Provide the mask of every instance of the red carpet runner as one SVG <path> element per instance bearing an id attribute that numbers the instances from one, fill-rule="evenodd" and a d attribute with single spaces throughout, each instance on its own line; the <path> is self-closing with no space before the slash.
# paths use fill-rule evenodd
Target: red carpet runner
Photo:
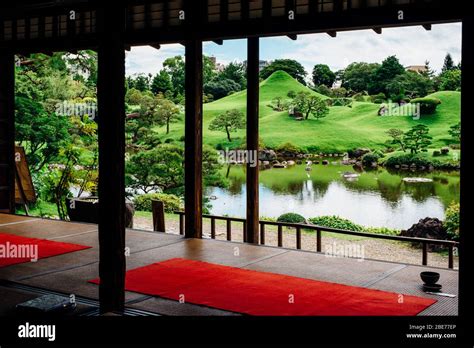
<path id="1" fill-rule="evenodd" d="M 312 280 L 277 274 L 253 271 L 203 262 L 176 258 L 128 271 L 126 277 L 126 290 L 176 300 L 182 300 L 186 302 L 250 315 L 283 316 L 414 316 L 437 301 L 430 299 L 382 291 Z M 90 281 L 98 284 L 98 279 Z M 399 303 L 401 296 L 404 302 Z"/>
<path id="2" fill-rule="evenodd" d="M 85 246 L 67 243 L 53 241 L 42 239 L 24 237 L 8 234 L 0 233 L 0 267 L 16 264 L 30 262 L 34 259 L 40 259 L 86 249 L 90 248 L 89 246 Z"/>

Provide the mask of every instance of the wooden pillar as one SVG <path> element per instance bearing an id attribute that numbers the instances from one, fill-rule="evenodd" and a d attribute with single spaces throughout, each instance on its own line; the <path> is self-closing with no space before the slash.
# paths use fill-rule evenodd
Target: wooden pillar
<path id="1" fill-rule="evenodd" d="M 14 115 L 15 73 L 14 54 L 5 50 L 0 50 L 0 213 L 15 213 L 15 147 L 14 143 L 15 137 Z"/>
<path id="2" fill-rule="evenodd" d="M 188 40 L 185 44 L 185 149 L 185 238 L 202 238 L 202 139 L 203 127 L 202 123 L 203 113 L 203 103 L 202 99 L 203 89 L 203 73 L 202 68 L 203 62 L 202 41 L 198 40 Z"/>
<path id="3" fill-rule="evenodd" d="M 474 79 L 474 49 L 473 45 L 474 35 L 474 16 L 469 11 L 467 2 L 465 8 L 466 15 L 463 19 L 462 28 L 462 66 L 461 109 L 461 125 L 462 133 L 461 138 L 463 155 L 461 155 L 461 167 L 464 168 L 461 172 L 461 186 L 464 192 L 472 191 L 473 185 L 465 166 L 468 159 L 465 152 L 472 144 L 472 140 L 470 137 L 469 121 L 472 116 L 472 103 L 470 99 L 471 88 L 471 84 Z M 459 315 L 466 320 L 471 314 L 470 309 L 473 303 L 471 293 L 468 284 L 472 269 L 469 262 L 470 254 L 470 247 L 474 241 L 470 232 L 470 227 L 466 222 L 470 219 L 469 197 L 466 195 L 461 197 L 460 232 L 459 257 L 459 270 L 460 274 L 459 287 Z"/>
<path id="4" fill-rule="evenodd" d="M 125 280 L 125 187 L 124 177 L 125 154 L 125 57 L 123 36 L 125 17 L 123 7 L 118 5 L 103 9 L 99 13 L 99 35 L 100 40 L 98 54 L 98 84 L 99 160 L 99 231 L 100 253 L 99 273 L 101 282 L 99 290 L 100 308 L 101 313 L 122 311 L 124 307 L 125 294 L 124 290 Z"/>
<path id="5" fill-rule="evenodd" d="M 248 38 L 248 45 L 247 72 L 247 135 L 246 133 L 248 158 L 253 158 L 253 161 L 247 161 L 247 183 L 246 187 L 247 197 L 247 227 L 244 242 L 258 244 L 259 240 L 259 168 L 258 164 L 259 136 L 259 38 Z"/>

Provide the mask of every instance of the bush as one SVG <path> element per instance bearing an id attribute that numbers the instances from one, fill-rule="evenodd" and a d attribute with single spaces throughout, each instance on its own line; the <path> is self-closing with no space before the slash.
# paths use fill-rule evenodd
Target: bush
<path id="1" fill-rule="evenodd" d="M 353 101 L 351 98 L 333 98 L 332 101 L 331 106 L 341 106 L 348 107 L 352 105 Z"/>
<path id="2" fill-rule="evenodd" d="M 278 217 L 277 222 L 290 223 L 306 223 L 306 219 L 302 216 L 298 214 L 294 213 L 287 213 Z"/>
<path id="3" fill-rule="evenodd" d="M 422 115 L 428 115 L 433 114 L 435 113 L 437 108 L 441 103 L 440 99 L 434 98 L 430 98 L 424 97 L 426 98 L 418 98 L 411 100 L 410 104 L 420 104 L 420 111 Z"/>
<path id="4" fill-rule="evenodd" d="M 434 167 L 439 167 L 440 163 L 437 161 L 431 160 L 423 154 L 399 154 L 388 158 L 385 162 L 385 166 L 388 167 L 393 168 L 398 165 L 406 165 L 410 166 L 414 164 L 418 167 L 424 166 L 425 167 L 433 166 Z"/>
<path id="5" fill-rule="evenodd" d="M 302 149 L 295 145 L 290 142 L 288 142 L 278 146 L 275 150 L 276 151 L 280 153 L 287 153 L 296 154 L 300 154 L 304 152 Z"/>
<path id="6" fill-rule="evenodd" d="M 453 240 L 458 240 L 459 238 L 460 211 L 460 204 L 453 202 L 447 207 L 445 215 L 446 215 L 443 225 L 448 233 L 448 237 Z"/>
<path id="7" fill-rule="evenodd" d="M 173 213 L 174 211 L 178 211 L 183 209 L 183 204 L 181 200 L 178 196 L 169 194 L 157 193 L 150 194 L 146 194 L 135 197 L 134 204 L 137 211 L 145 211 L 152 212 L 152 200 L 158 200 L 163 202 L 164 206 L 165 212 L 169 213 Z"/>
<path id="8" fill-rule="evenodd" d="M 383 93 L 379 93 L 379 94 L 371 96 L 371 99 L 372 103 L 379 104 L 381 104 L 385 102 L 387 98 L 385 94 Z"/>
<path id="9" fill-rule="evenodd" d="M 434 151 L 433 152 L 433 157 L 437 157 L 441 156 L 441 151 L 437 150 L 436 150 Z"/>
<path id="10" fill-rule="evenodd" d="M 310 218 L 309 221 L 313 224 L 319 226 L 346 230 L 359 232 L 364 231 L 364 227 L 360 225 L 354 223 L 349 220 L 335 216 L 319 216 L 321 217 Z"/>
<path id="11" fill-rule="evenodd" d="M 375 153 L 366 153 L 362 158 L 362 162 L 364 166 L 371 166 L 373 162 L 378 164 L 379 157 L 380 158 L 382 157 Z"/>
<path id="12" fill-rule="evenodd" d="M 365 102 L 365 94 L 361 93 L 357 93 L 353 95 L 353 97 L 354 101 L 361 102 Z"/>
<path id="13" fill-rule="evenodd" d="M 450 150 L 449 147 L 442 147 L 440 151 L 442 155 L 446 155 L 449 154 Z"/>

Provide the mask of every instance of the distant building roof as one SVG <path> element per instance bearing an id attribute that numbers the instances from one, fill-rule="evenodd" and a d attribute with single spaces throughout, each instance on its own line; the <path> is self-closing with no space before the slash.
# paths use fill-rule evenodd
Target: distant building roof
<path id="1" fill-rule="evenodd" d="M 424 65 L 411 65 L 413 66 L 408 66 L 405 68 L 407 71 L 411 71 L 419 73 L 427 72 L 428 70 L 426 66 Z"/>

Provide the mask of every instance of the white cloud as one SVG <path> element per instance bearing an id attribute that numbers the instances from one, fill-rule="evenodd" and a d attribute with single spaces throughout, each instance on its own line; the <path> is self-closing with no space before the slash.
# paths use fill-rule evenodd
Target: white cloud
<path id="1" fill-rule="evenodd" d="M 142 46 L 132 47 L 131 51 L 126 53 L 126 76 L 142 73 L 146 74 L 150 73 L 154 75 L 162 69 L 164 60 L 170 57 L 178 55 L 184 55 L 184 46 L 177 44 L 172 44 L 168 45 L 164 45 L 158 50 L 149 46 Z"/>
<path id="2" fill-rule="evenodd" d="M 422 65 L 428 59 L 432 68 L 438 71 L 441 69 L 446 53 L 451 53 L 455 62 L 461 61 L 461 23 L 447 24 L 433 25 L 432 30 L 428 32 L 420 26 L 384 29 L 380 36 L 371 30 L 363 30 L 338 33 L 337 37 L 333 38 L 326 34 L 316 34 L 300 35 L 297 41 L 293 41 L 286 37 L 263 38 L 261 46 L 261 55 L 262 59 L 272 60 L 280 58 L 296 59 L 303 64 L 310 74 L 315 64 L 328 64 L 334 71 L 344 68 L 349 64 L 356 61 L 371 62 L 379 62 L 391 55 L 396 55 L 403 65 Z M 162 67 L 162 63 L 166 58 L 177 55 L 184 55 L 184 46 L 177 44 L 163 45 L 159 51 L 149 46 L 133 47 L 131 52 L 127 52 L 126 67 L 127 75 L 132 75 L 137 73 L 156 74 Z M 221 47 L 209 42 L 204 43 L 205 54 L 216 56 L 218 62 L 226 64 L 232 61 L 238 60 L 243 61 L 246 55 L 246 40 L 228 40 Z"/>
<path id="3" fill-rule="evenodd" d="M 450 52 L 456 62 L 461 60 L 461 24 L 445 24 L 443 25 L 434 25 L 431 31 L 426 31 L 422 26 L 402 28 L 392 28 L 384 29 L 381 35 L 377 34 L 371 30 L 340 32 L 335 39 L 325 34 L 317 34 L 303 35 L 298 38 L 297 44 L 294 50 L 290 50 L 283 54 L 283 58 L 295 59 L 301 62 L 310 73 L 314 64 L 328 64 L 334 71 L 345 67 L 351 62 L 357 61 L 364 62 L 379 62 L 391 55 L 397 55 L 402 65 L 423 65 L 425 61 L 429 60 L 432 67 L 437 71 L 441 70 L 446 53 Z"/>

